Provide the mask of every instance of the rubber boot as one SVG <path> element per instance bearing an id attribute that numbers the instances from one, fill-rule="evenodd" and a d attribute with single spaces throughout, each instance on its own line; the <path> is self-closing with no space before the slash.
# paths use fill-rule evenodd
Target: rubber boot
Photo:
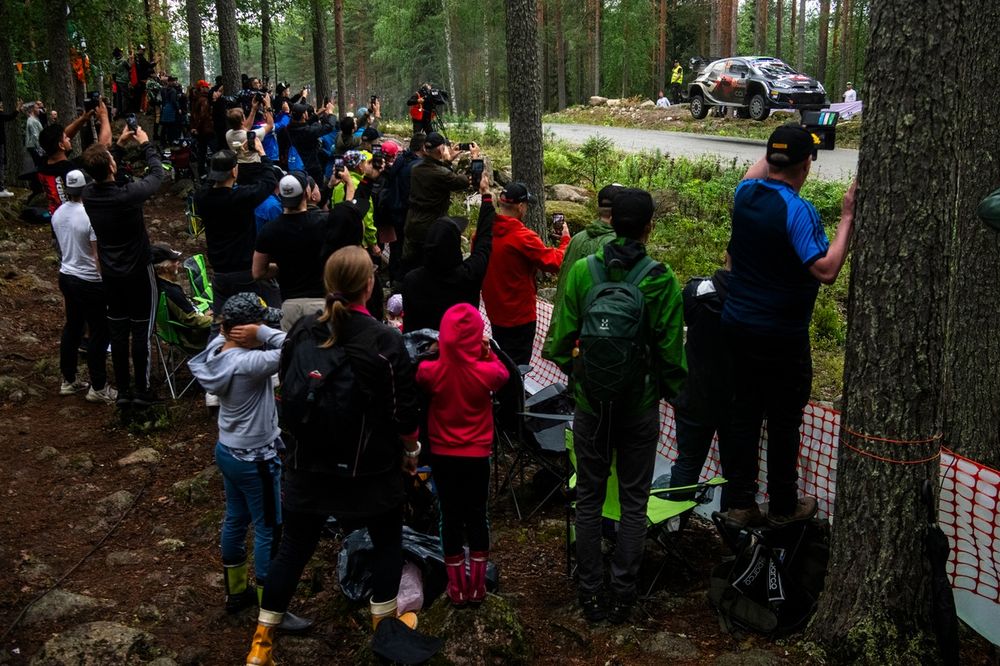
<path id="1" fill-rule="evenodd" d="M 251 649 L 246 658 L 246 666 L 275 666 L 273 655 L 273 650 L 277 628 L 281 621 L 284 614 L 260 609 L 257 628 L 254 635 Z"/>
<path id="2" fill-rule="evenodd" d="M 416 629 L 418 623 L 416 614 L 412 612 L 408 612 L 401 615 L 397 616 L 398 605 L 397 604 L 397 597 L 385 602 L 375 602 L 373 598 L 370 602 L 370 608 L 373 630 L 377 628 L 378 624 L 384 619 L 390 617 L 397 617 L 411 629 Z"/>
<path id="3" fill-rule="evenodd" d="M 468 585 L 468 601 L 476 606 L 484 601 L 486 596 L 486 570 L 489 557 L 489 551 L 472 551 L 470 554 L 470 563 Z"/>
<path id="4" fill-rule="evenodd" d="M 445 556 L 445 561 L 447 577 L 447 594 L 449 599 L 453 605 L 458 607 L 465 606 L 468 600 L 467 591 L 467 582 L 465 572 L 465 553 L 457 555 Z"/>
<path id="5" fill-rule="evenodd" d="M 300 617 L 286 610 L 281 621 L 277 628 L 281 633 L 294 634 L 299 634 L 308 631 L 314 624 L 314 620 Z M 257 598 L 258 606 L 260 606 L 262 601 L 264 585 L 257 585 Z"/>
<path id="6" fill-rule="evenodd" d="M 247 561 L 232 565 L 224 564 L 225 608 L 227 613 L 234 614 L 252 606 L 257 600 L 253 587 L 248 584 L 247 567 Z"/>

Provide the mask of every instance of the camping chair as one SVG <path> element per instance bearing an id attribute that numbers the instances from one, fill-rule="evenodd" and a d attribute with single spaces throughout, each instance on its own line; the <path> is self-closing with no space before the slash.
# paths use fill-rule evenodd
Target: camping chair
<path id="1" fill-rule="evenodd" d="M 155 325 L 156 332 L 155 337 L 157 349 L 165 375 L 165 380 L 172 398 L 179 399 L 196 381 L 193 376 L 182 388 L 178 375 L 178 371 L 183 368 L 188 360 L 192 355 L 185 347 L 184 342 L 177 330 L 182 325 L 170 318 L 166 294 L 160 291 L 157 305 Z"/>
<path id="2" fill-rule="evenodd" d="M 187 195 L 185 210 L 185 214 L 187 225 L 187 232 L 192 238 L 196 238 L 204 233 L 204 225 L 202 219 L 195 209 L 194 200 L 194 193 L 193 191 Z"/>
<path id="3" fill-rule="evenodd" d="M 209 278 L 205 255 L 196 253 L 184 261 L 182 265 L 187 274 L 191 290 L 192 300 L 200 312 L 204 313 L 212 307 L 214 294 L 211 282 Z"/>
<path id="4" fill-rule="evenodd" d="M 680 531 L 683 523 L 682 517 L 699 505 L 711 502 L 711 490 L 726 483 L 724 478 L 717 476 L 704 482 L 688 486 L 651 489 L 646 513 L 647 517 L 648 538 L 653 540 L 667 556 L 673 555 L 668 535 Z M 568 499 L 566 515 L 566 541 L 567 575 L 572 577 L 573 571 L 572 562 L 573 546 L 575 542 L 575 530 L 571 519 L 575 504 L 576 470 L 577 463 L 575 454 L 572 428 L 565 431 L 565 445 L 569 462 L 574 471 L 569 479 L 567 493 Z M 605 500 L 602 510 L 602 518 L 617 523 L 621 519 L 616 462 L 616 454 L 614 452 L 607 484 Z M 656 572 L 644 596 L 649 597 L 670 561 L 665 559 Z M 669 499 L 672 494 L 695 491 L 691 499 L 680 501 Z"/>

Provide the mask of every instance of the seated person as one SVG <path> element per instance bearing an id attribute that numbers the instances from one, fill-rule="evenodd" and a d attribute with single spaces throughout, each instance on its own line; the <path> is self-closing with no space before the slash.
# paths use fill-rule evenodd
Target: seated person
<path id="1" fill-rule="evenodd" d="M 158 290 L 165 295 L 170 320 L 178 324 L 176 330 L 185 351 L 197 353 L 205 348 L 213 319 L 211 309 L 202 314 L 188 298 L 178 281 L 181 264 L 180 259 L 182 255 L 165 244 L 157 243 L 152 246 L 152 262 L 155 270 Z"/>

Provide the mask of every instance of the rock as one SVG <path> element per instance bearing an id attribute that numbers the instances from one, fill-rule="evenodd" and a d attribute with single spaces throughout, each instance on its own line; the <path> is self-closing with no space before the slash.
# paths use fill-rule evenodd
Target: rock
<path id="1" fill-rule="evenodd" d="M 17 564 L 16 569 L 16 573 L 21 580 L 29 584 L 38 585 L 49 585 L 55 579 L 55 574 L 51 567 L 30 553 L 26 552 L 22 552 L 20 559 Z"/>
<path id="2" fill-rule="evenodd" d="M 8 375 L 0 376 L 0 397 L 15 403 L 23 402 L 27 397 L 29 393 L 29 387 L 24 381 L 16 377 Z"/>
<path id="3" fill-rule="evenodd" d="M 548 199 L 558 201 L 567 201 L 577 203 L 586 204 L 590 198 L 587 190 L 575 186 L 563 184 L 557 184 L 550 187 Z"/>
<path id="4" fill-rule="evenodd" d="M 162 613 L 157 606 L 150 604 L 142 604 L 135 609 L 135 614 L 138 619 L 144 622 L 159 622 L 162 618 Z"/>
<path id="5" fill-rule="evenodd" d="M 768 650 L 755 648 L 746 651 L 738 652 L 725 653 L 716 658 L 715 663 L 716 666 L 776 666 L 787 663 L 782 657 Z"/>
<path id="6" fill-rule="evenodd" d="M 112 518 L 116 518 L 126 511 L 134 500 L 134 496 L 129 492 L 125 490 L 120 490 L 97 501 L 96 506 L 97 512 L 104 517 Z"/>
<path id="7" fill-rule="evenodd" d="M 609 100 L 607 98 L 599 96 L 591 96 L 588 101 L 589 106 L 595 107 L 598 106 L 603 106 L 607 104 Z"/>
<path id="8" fill-rule="evenodd" d="M 282 636 L 276 651 L 281 663 L 302 664 L 336 663 L 337 659 L 325 642 L 316 638 L 292 636 Z"/>
<path id="9" fill-rule="evenodd" d="M 552 287 L 547 287 L 538 289 L 537 294 L 538 298 L 550 303 L 554 302 L 556 288 Z"/>
<path id="10" fill-rule="evenodd" d="M 90 454 L 85 452 L 75 454 L 71 456 L 60 456 L 55 463 L 56 467 L 67 470 L 88 473 L 93 469 L 94 465 L 93 460 Z"/>
<path id="11" fill-rule="evenodd" d="M 28 345 L 32 345 L 39 344 L 40 340 L 35 336 L 29 333 L 25 333 L 17 337 L 17 342 L 23 344 Z"/>
<path id="12" fill-rule="evenodd" d="M 117 461 L 118 466 L 127 466 L 137 464 L 154 464 L 160 462 L 161 456 L 155 449 L 148 447 L 138 449 Z"/>
<path id="13" fill-rule="evenodd" d="M 434 663 L 458 665 L 499 664 L 529 664 L 532 658 L 530 646 L 513 605 L 500 596 L 488 594 L 485 602 L 473 613 L 460 609 L 453 608 L 444 595 L 420 616 L 420 631 L 441 638 L 445 643 Z"/>
<path id="14" fill-rule="evenodd" d="M 494 170 L 494 179 L 499 186 L 506 187 L 513 179 L 512 171 L 510 167 L 502 167 L 502 168 Z"/>
<path id="15" fill-rule="evenodd" d="M 178 666 L 178 664 L 175 660 L 168 657 L 160 657 L 148 663 L 146 666 Z"/>
<path id="16" fill-rule="evenodd" d="M 30 666 L 103 666 L 109 664 L 120 666 L 135 666 L 148 663 L 158 656 L 152 642 L 153 637 L 146 632 L 113 622 L 98 621 L 79 625 L 65 632 L 57 634 L 43 645 L 41 649 L 30 662 Z"/>
<path id="17" fill-rule="evenodd" d="M 171 492 L 177 501 L 185 502 L 191 504 L 201 504 L 206 502 L 210 499 L 209 490 L 209 481 L 219 474 L 216 466 L 211 466 L 204 469 L 193 477 L 179 481 L 173 484 Z"/>
<path id="18" fill-rule="evenodd" d="M 587 207 L 579 203 L 567 201 L 547 201 L 545 204 L 545 212 L 550 220 L 553 213 L 562 213 L 565 217 L 570 233 L 574 234 L 580 231 L 596 219 L 596 215 Z"/>
<path id="19" fill-rule="evenodd" d="M 66 619 L 84 612 L 92 613 L 96 610 L 109 607 L 114 603 L 110 601 L 78 594 L 56 587 L 27 610 L 24 622 L 28 625 Z"/>
<path id="20" fill-rule="evenodd" d="M 666 663 L 673 663 L 680 660 L 696 659 L 699 655 L 699 651 L 689 639 L 673 635 L 667 632 L 659 632 L 643 642 L 643 650 L 663 658 Z"/>
<path id="21" fill-rule="evenodd" d="M 179 198 L 185 198 L 195 187 L 194 183 L 189 179 L 182 179 L 175 182 L 171 187 L 171 193 Z"/>
<path id="22" fill-rule="evenodd" d="M 655 101 L 647 100 L 642 102 L 639 106 L 640 109 L 652 109 L 656 107 Z"/>
<path id="23" fill-rule="evenodd" d="M 110 567 L 132 566 L 140 564 L 142 560 L 142 554 L 138 551 L 129 551 L 111 551 L 106 557 L 106 564 Z"/>
<path id="24" fill-rule="evenodd" d="M 185 547 L 185 544 L 182 540 L 174 538 L 165 538 L 156 543 L 158 547 L 168 552 L 176 552 Z"/>
<path id="25" fill-rule="evenodd" d="M 607 99 L 606 102 L 607 106 L 612 107 L 622 107 L 622 99 Z"/>
<path id="26" fill-rule="evenodd" d="M 59 454 L 58 450 L 51 446 L 45 446 L 37 452 L 36 457 L 35 455 L 37 461 L 42 462 L 57 457 Z"/>

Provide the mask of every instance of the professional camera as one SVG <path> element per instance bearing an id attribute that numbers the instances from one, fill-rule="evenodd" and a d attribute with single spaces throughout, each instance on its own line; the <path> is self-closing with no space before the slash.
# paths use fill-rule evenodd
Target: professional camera
<path id="1" fill-rule="evenodd" d="M 94 91 L 86 94 L 83 105 L 84 111 L 91 111 L 96 109 L 100 103 L 101 99 L 101 93 L 98 91 Z"/>
<path id="2" fill-rule="evenodd" d="M 801 121 L 804 128 L 819 138 L 820 142 L 817 148 L 824 150 L 834 150 L 836 141 L 836 126 L 839 120 L 839 112 L 827 110 L 815 111 L 801 111 Z"/>
<path id="3" fill-rule="evenodd" d="M 449 97 L 448 92 L 432 87 L 428 85 L 424 85 L 418 90 L 418 94 L 425 99 L 425 104 L 428 102 L 436 106 L 445 105 Z"/>

